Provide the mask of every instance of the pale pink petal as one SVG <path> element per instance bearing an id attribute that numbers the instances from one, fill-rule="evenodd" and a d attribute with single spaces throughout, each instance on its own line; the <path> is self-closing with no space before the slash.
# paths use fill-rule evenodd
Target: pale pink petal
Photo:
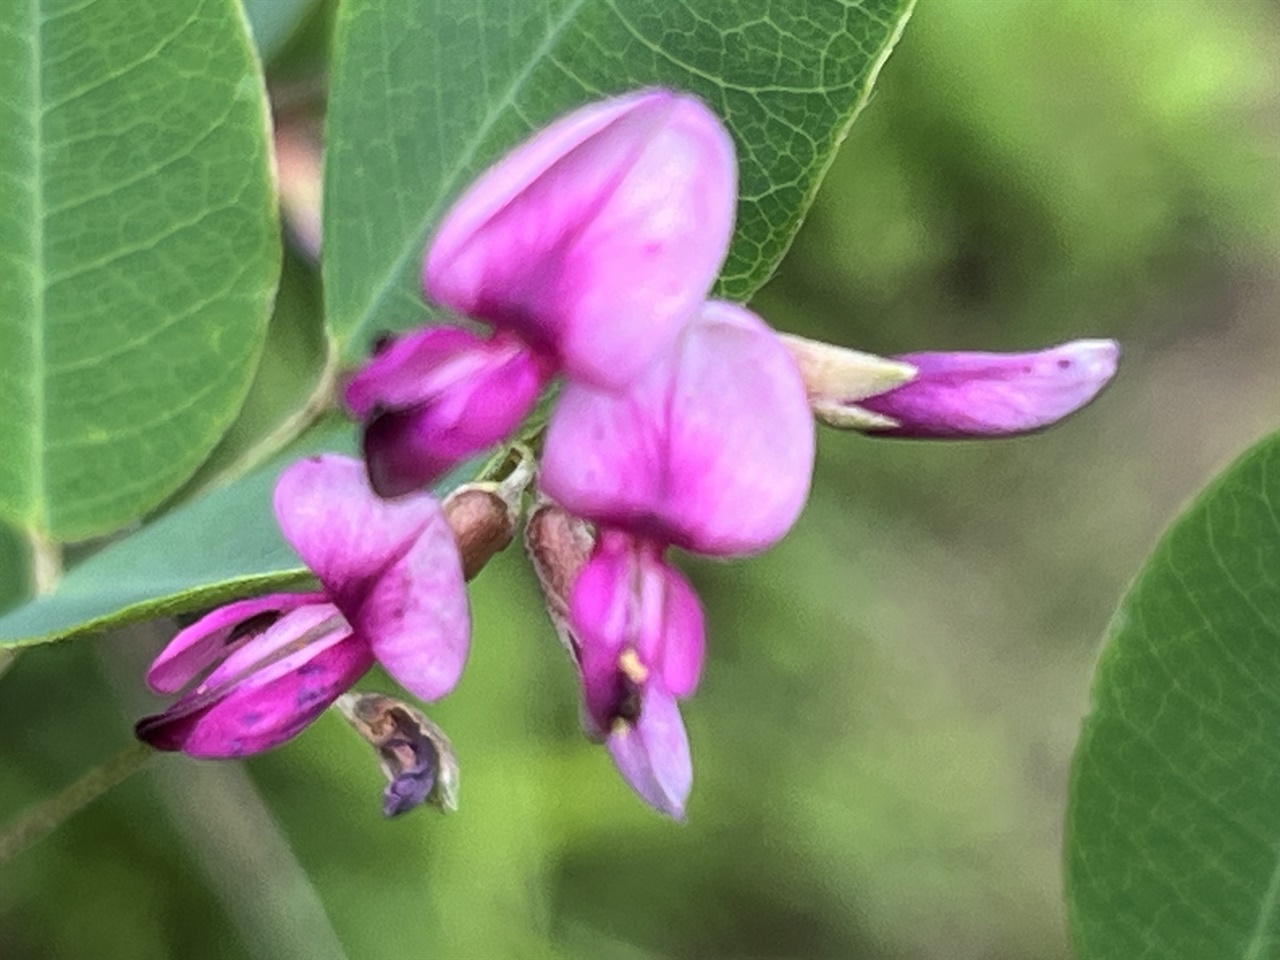
<path id="1" fill-rule="evenodd" d="M 613 387 L 628 383 L 662 351 L 705 296 L 727 251 L 736 203 L 736 166 L 732 141 L 718 119 L 698 100 L 661 89 L 590 105 L 557 122 L 498 163 L 461 198 L 443 222 L 429 250 L 423 273 L 427 295 L 444 306 L 519 333 L 535 350 L 557 356 L 572 378 Z"/>
<path id="2" fill-rule="evenodd" d="M 471 368 L 465 378 L 454 382 L 421 404 L 401 409 L 386 407 L 371 415 L 363 434 L 363 451 L 372 488 L 382 497 L 396 497 L 417 491 L 439 479 L 457 464 L 490 448 L 510 436 L 535 405 L 545 379 L 537 362 L 529 353 L 508 351 L 505 355 L 486 354 L 484 365 Z"/>
<path id="3" fill-rule="evenodd" d="M 243 644 L 264 631 L 284 614 L 301 606 L 325 602 L 322 594 L 296 594 L 280 593 L 239 601 L 217 608 L 178 633 L 153 662 L 146 676 L 147 684 L 158 693 L 175 693 L 226 656 L 230 646 Z"/>
<path id="4" fill-rule="evenodd" d="M 198 694 L 237 684 L 252 686 L 262 685 L 296 669 L 314 655 L 316 650 L 335 643 L 353 632 L 352 627 L 333 603 L 321 602 L 298 607 L 288 612 L 244 644 L 236 647 L 193 690 Z"/>
<path id="5" fill-rule="evenodd" d="M 677 697 L 689 697 L 698 685 L 705 649 L 705 631 L 703 614 L 698 598 L 691 585 L 678 571 L 657 556 L 641 563 L 640 629 L 641 639 L 639 648 L 643 664 L 660 672 L 661 685 Z"/>
<path id="6" fill-rule="evenodd" d="M 462 565 L 453 533 L 438 506 L 426 519 L 409 549 L 390 558 L 393 562 L 380 572 L 352 621 L 358 634 L 366 638 L 377 659 L 396 680 L 417 697 L 432 701 L 449 692 L 457 683 L 466 660 L 470 633 L 470 622 Z"/>
<path id="7" fill-rule="evenodd" d="M 678 820 L 684 820 L 685 806 L 692 783 L 692 767 L 688 739 L 675 699 L 658 684 L 651 684 L 645 689 L 637 722 L 633 725 L 621 723 L 608 739 L 608 746 L 616 765 L 626 781 L 642 799 L 656 809 Z"/>
<path id="8" fill-rule="evenodd" d="M 1018 435 L 1046 428 L 1089 403 L 1108 383 L 1117 369 L 1119 346 L 1112 340 L 1079 340 L 1040 352 L 1017 354 L 977 353 L 920 353 L 897 358 L 918 368 L 918 377 L 898 388 L 857 402 L 859 406 L 899 422 L 898 428 L 871 431 L 872 436 L 959 439 Z"/>
<path id="9" fill-rule="evenodd" d="M 326 588 L 326 592 L 352 622 L 374 582 L 394 560 L 407 552 L 428 525 L 441 519 L 439 504 L 427 494 L 387 501 L 376 496 L 367 482 L 362 462 L 332 453 L 299 460 L 283 471 L 275 488 L 274 507 L 283 535 Z"/>
<path id="10" fill-rule="evenodd" d="M 142 719 L 135 728 L 138 737 L 160 750 L 180 750 L 194 757 L 231 758 L 260 752 L 281 744 L 301 731 L 368 670 L 374 660 L 366 644 L 358 636 L 334 634 L 331 643 L 311 645 L 306 659 L 291 670 L 265 682 L 249 682 L 227 688 L 224 695 L 215 699 L 189 694 L 163 714 Z"/>
<path id="11" fill-rule="evenodd" d="M 792 359 L 771 330 L 748 310 L 728 303 L 710 302 L 681 335 L 674 350 L 624 393 L 611 393 L 571 383 L 565 388 L 548 427 L 541 474 L 541 487 L 573 514 L 713 555 L 730 555 L 764 549 L 785 534 L 800 512 L 807 496 L 814 455 L 813 424 L 804 387 Z"/>

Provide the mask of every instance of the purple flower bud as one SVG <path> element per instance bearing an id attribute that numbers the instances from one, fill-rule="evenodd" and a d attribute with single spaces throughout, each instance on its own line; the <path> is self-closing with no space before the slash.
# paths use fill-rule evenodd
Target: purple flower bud
<path id="1" fill-rule="evenodd" d="M 1078 340 L 1041 352 L 1017 354 L 977 353 L 920 353 L 894 358 L 915 367 L 918 375 L 905 385 L 858 401 L 860 407 L 887 419 L 893 424 L 868 431 L 871 435 L 916 438 L 983 438 L 1023 434 L 1048 427 L 1091 402 L 1117 371 L 1119 346 L 1112 340 Z"/>
<path id="2" fill-rule="evenodd" d="M 192 685 L 165 713 L 139 721 L 136 735 L 159 748 L 205 757 L 233 757 L 269 749 L 294 736 L 378 661 L 409 690 L 428 700 L 441 696 L 455 685 L 467 654 L 469 620 L 461 563 L 451 529 L 435 500 L 425 495 L 387 503 L 372 494 L 360 462 L 335 455 L 302 460 L 285 470 L 276 486 L 275 510 L 285 536 L 325 587 L 320 594 L 279 594 L 233 603 L 215 610 L 178 634 L 153 663 L 147 680 L 158 692 L 171 693 Z"/>

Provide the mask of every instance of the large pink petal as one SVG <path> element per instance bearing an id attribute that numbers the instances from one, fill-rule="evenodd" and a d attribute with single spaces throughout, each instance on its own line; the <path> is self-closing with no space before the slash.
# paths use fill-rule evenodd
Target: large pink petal
<path id="1" fill-rule="evenodd" d="M 282 472 L 275 489 L 274 507 L 283 535 L 322 582 L 331 598 L 353 622 L 374 580 L 398 557 L 406 553 L 428 524 L 441 520 L 440 505 L 427 493 L 389 501 L 378 498 L 369 487 L 362 462 L 330 453 L 297 461 Z"/>
<path id="2" fill-rule="evenodd" d="M 426 293 L 442 305 L 515 331 L 536 349 L 557 355 L 571 376 L 591 383 L 618 387 L 635 378 L 667 345 L 706 294 L 727 251 L 736 203 L 736 166 L 732 141 L 716 117 L 698 100 L 660 89 L 587 106 L 552 125 L 492 168 L 455 205 L 432 242 L 423 271 Z"/>
<path id="3" fill-rule="evenodd" d="M 859 401 L 860 406 L 899 422 L 897 428 L 871 431 L 872 436 L 959 439 L 1017 435 L 1043 429 L 1085 406 L 1107 385 L 1117 369 L 1119 346 L 1112 340 L 1079 340 L 1040 352 L 1017 354 L 977 353 L 920 353 L 897 358 L 918 368 L 917 377 L 899 388 Z"/>
<path id="4" fill-rule="evenodd" d="M 202 684 L 162 714 L 142 719 L 136 727 L 137 736 L 161 750 L 181 750 L 193 756 L 215 758 L 244 756 L 274 747 L 298 733 L 368 670 L 374 659 L 363 639 L 356 637 L 330 604 L 297 609 L 241 649 Z"/>
<path id="5" fill-rule="evenodd" d="M 637 723 L 633 725 L 621 725 L 608 737 L 608 747 L 617 767 L 627 782 L 642 799 L 656 809 L 678 820 L 684 820 L 685 806 L 692 784 L 692 765 L 687 735 L 675 699 L 658 684 L 651 684 L 645 690 Z"/>
<path id="6" fill-rule="evenodd" d="M 767 325 L 742 307 L 711 301 L 683 332 L 675 348 L 623 394 L 570 384 L 564 391 L 548 427 L 541 476 L 542 489 L 576 515 L 668 541 L 697 552 L 724 556 L 763 549 L 784 535 L 799 514 L 807 496 L 814 456 L 813 422 L 803 384 L 790 356 Z"/>
<path id="7" fill-rule="evenodd" d="M 322 594 L 294 594 L 282 593 L 237 601 L 214 610 L 178 633 L 153 662 L 146 676 L 148 685 L 158 693 L 175 693 L 226 656 L 231 644 L 243 644 L 264 631 L 286 613 L 301 606 L 325 602 Z"/>
<path id="8" fill-rule="evenodd" d="M 357 632 L 367 640 L 379 662 L 410 692 L 425 700 L 437 699 L 455 687 L 466 661 L 470 635 L 470 621 L 462 564 L 453 534 L 442 512 L 437 507 L 426 519 L 411 546 L 382 571 L 371 586 L 353 621 Z"/>

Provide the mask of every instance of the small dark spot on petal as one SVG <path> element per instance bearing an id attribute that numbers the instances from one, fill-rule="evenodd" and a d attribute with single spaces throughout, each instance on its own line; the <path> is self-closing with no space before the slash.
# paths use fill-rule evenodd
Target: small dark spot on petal
<path id="1" fill-rule="evenodd" d="M 280 619 L 283 614 L 279 611 L 265 611 L 248 618 L 235 626 L 229 634 L 224 645 L 230 645 L 245 637 L 256 635 L 266 630 Z"/>

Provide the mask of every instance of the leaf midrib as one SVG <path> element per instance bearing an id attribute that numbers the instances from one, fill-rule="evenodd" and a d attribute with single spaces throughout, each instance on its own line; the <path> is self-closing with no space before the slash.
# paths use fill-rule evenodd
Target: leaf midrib
<path id="1" fill-rule="evenodd" d="M 467 172 L 481 146 L 498 120 L 513 103 L 515 96 L 587 0 L 570 0 L 566 9 L 509 84 L 502 97 L 491 109 L 461 152 L 451 171 L 442 178 L 435 198 L 377 286 L 356 321 L 336 337 L 341 349 L 361 335 L 390 295 L 397 280 L 411 258 L 420 254 L 428 233 L 438 217 L 447 198 L 451 196 L 462 176 Z"/>
<path id="2" fill-rule="evenodd" d="M 46 200 L 43 164 L 45 114 L 43 106 L 42 0 L 29 0 L 29 9 L 32 20 L 32 37 L 31 86 L 33 95 L 32 122 L 31 257 L 32 304 L 31 331 L 32 361 L 30 371 L 31 395 L 30 458 L 31 470 L 29 494 L 30 525 L 35 530 L 48 531 L 47 499 L 42 495 L 45 485 L 44 449 L 39 439 L 44 435 L 47 418 L 46 384 L 40 372 L 45 366 L 46 340 L 44 328 L 45 270 L 45 248 L 44 221 Z"/>

